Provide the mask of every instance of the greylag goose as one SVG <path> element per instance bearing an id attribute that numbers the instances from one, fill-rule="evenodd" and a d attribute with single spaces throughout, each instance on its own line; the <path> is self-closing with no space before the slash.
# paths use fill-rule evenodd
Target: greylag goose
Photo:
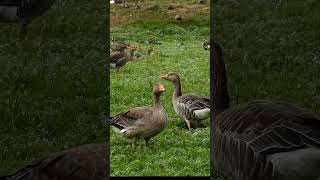
<path id="1" fill-rule="evenodd" d="M 161 75 L 161 78 L 165 79 L 173 83 L 175 89 L 172 97 L 172 101 L 175 112 L 179 115 L 183 117 L 183 118 L 187 124 L 189 130 L 191 130 L 191 123 L 200 121 L 209 118 L 210 114 L 210 98 L 208 97 L 195 94 L 187 94 L 183 95 L 181 89 L 180 79 L 178 75 L 174 73 L 171 73 L 167 74 Z"/>
<path id="2" fill-rule="evenodd" d="M 205 43 L 204 41 L 202 45 L 205 50 L 210 50 L 210 41 L 205 41 Z"/>
<path id="3" fill-rule="evenodd" d="M 274 101 L 256 101 L 229 107 L 229 97 L 227 87 L 227 81 L 224 62 L 222 58 L 222 51 L 220 47 L 217 43 L 213 42 L 211 75 L 212 104 L 214 108 L 211 118 L 211 157 L 214 167 L 220 170 L 226 175 L 231 176 L 238 180 L 319 180 L 320 176 L 320 119 L 300 108 L 286 102 Z"/>
<path id="4" fill-rule="evenodd" d="M 124 0 L 123 1 L 121 5 L 122 8 L 129 8 L 129 7 L 128 3 Z"/>
<path id="5" fill-rule="evenodd" d="M 139 0 L 134 0 L 134 8 L 136 9 L 140 9 L 141 8 L 139 4 Z"/>
<path id="6" fill-rule="evenodd" d="M 27 26 L 36 18 L 40 16 L 44 13 L 53 5 L 56 0 L 1 0 L 0 3 L 0 22 L 15 22 L 19 24 L 19 33 L 20 37 L 24 37 L 27 33 Z"/>
<path id="7" fill-rule="evenodd" d="M 181 23 L 182 20 L 182 16 L 181 15 L 177 15 L 176 14 L 175 19 L 177 23 Z"/>
<path id="8" fill-rule="evenodd" d="M 122 51 L 130 47 L 130 44 L 128 43 L 126 43 L 122 41 L 113 40 L 111 44 L 111 47 L 110 47 L 113 52 L 120 51 Z"/>
<path id="9" fill-rule="evenodd" d="M 114 69 L 118 72 L 120 68 L 121 68 L 129 61 L 135 59 L 134 57 L 139 58 L 139 54 L 135 54 L 134 51 L 137 49 L 135 47 L 131 48 L 130 47 L 130 52 L 129 56 L 127 52 L 125 52 L 125 49 L 122 49 L 119 51 L 114 52 L 110 54 L 110 67 Z"/>
<path id="10" fill-rule="evenodd" d="M 206 4 L 207 0 L 198 0 L 198 3 L 201 4 Z"/>
<path id="11" fill-rule="evenodd" d="M 34 161 L 27 165 L 23 168 L 8 176 L 0 177 L 1 180 L 87 180 L 91 179 L 98 180 L 106 180 L 109 172 L 107 168 L 108 159 L 107 150 L 107 144 L 88 144 L 86 145 L 82 145 L 71 149 L 56 153 L 50 155 L 45 158 L 39 159 Z"/>
<path id="12" fill-rule="evenodd" d="M 131 58 L 129 59 L 134 60 L 138 60 L 142 58 L 140 57 L 142 57 L 140 53 L 139 54 L 140 49 L 136 47 L 132 47 L 131 49 L 130 47 L 130 52 Z"/>
<path id="13" fill-rule="evenodd" d="M 143 138 L 145 142 L 145 146 L 148 147 L 150 138 L 158 134 L 164 130 L 167 125 L 167 115 L 165 110 L 160 102 L 160 96 L 165 90 L 164 86 L 160 84 L 154 86 L 153 90 L 154 96 L 154 101 L 152 107 L 139 107 L 131 109 L 125 112 L 120 113 L 111 119 L 111 127 L 118 133 L 124 137 L 131 139 L 133 148 L 136 148 L 136 143 L 138 138 Z"/>
<path id="14" fill-rule="evenodd" d="M 147 52 L 148 55 L 151 56 L 155 55 L 155 49 L 152 47 L 150 47 Z"/>

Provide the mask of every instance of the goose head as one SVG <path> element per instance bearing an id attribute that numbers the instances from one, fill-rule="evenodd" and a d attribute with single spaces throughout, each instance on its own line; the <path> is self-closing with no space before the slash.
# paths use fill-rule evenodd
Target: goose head
<path id="1" fill-rule="evenodd" d="M 156 84 L 153 89 L 154 94 L 159 94 L 159 95 L 163 93 L 165 90 L 165 89 L 164 85 L 160 84 Z"/>
<path id="2" fill-rule="evenodd" d="M 179 82 L 180 80 L 179 76 L 177 74 L 173 73 L 167 73 L 169 74 L 164 74 L 160 76 L 161 78 L 169 81 L 173 83 Z"/>

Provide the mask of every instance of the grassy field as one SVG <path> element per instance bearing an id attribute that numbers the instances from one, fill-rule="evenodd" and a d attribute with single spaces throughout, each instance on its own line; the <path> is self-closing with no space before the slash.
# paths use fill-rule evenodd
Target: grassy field
<path id="1" fill-rule="evenodd" d="M 212 35 L 222 46 L 227 70 L 229 89 L 234 102 L 238 93 L 239 97 L 239 103 L 259 99 L 282 100 L 288 101 L 303 107 L 319 116 L 320 114 L 320 82 L 319 78 L 320 60 L 320 23 L 319 19 L 320 13 L 320 2 L 312 0 L 302 1 L 297 0 L 285 1 L 268 1 L 229 0 L 225 1 L 218 1 L 213 6 L 212 13 L 213 19 L 212 30 Z M 218 179 L 218 175 L 214 177 Z"/>
<path id="2" fill-rule="evenodd" d="M 111 37 L 129 42 L 130 44 L 141 48 L 144 59 L 137 62 L 130 62 L 117 73 L 112 69 L 110 73 L 111 82 L 110 89 L 110 100 L 111 116 L 128 109 L 139 106 L 149 106 L 152 102 L 152 86 L 157 83 L 163 83 L 167 90 L 162 94 L 161 101 L 169 116 L 168 127 L 157 136 L 151 139 L 151 148 L 146 150 L 143 146 L 143 141 L 139 141 L 139 147 L 135 150 L 131 149 L 130 142 L 111 131 L 110 136 L 111 145 L 110 170 L 112 176 L 209 176 L 210 169 L 209 156 L 209 120 L 203 120 L 204 128 L 198 128 L 189 133 L 183 120 L 175 114 L 171 101 L 173 90 L 173 84 L 161 79 L 159 75 L 170 72 L 174 72 L 180 75 L 183 93 L 195 92 L 209 96 L 209 51 L 205 51 L 202 47 L 202 41 L 209 39 L 209 5 L 202 5 L 194 4 L 190 1 L 170 1 L 142 1 L 142 9 L 138 10 L 132 8 L 126 9 L 120 9 L 116 4 L 111 7 Z M 175 13 L 181 13 L 184 19 L 182 23 L 177 25 L 173 19 Z M 156 55 L 151 57 L 146 56 L 147 48 L 152 46 L 156 49 Z M 167 10 L 168 3 L 181 6 L 171 11 Z M 162 44 L 149 44 L 149 41 L 159 42 Z"/>
<path id="3" fill-rule="evenodd" d="M 106 6 L 105 1 L 96 0 L 92 1 L 79 0 L 59 1 L 43 16 L 34 21 L 31 25 L 27 39 L 21 41 L 17 37 L 17 24 L 0 24 L 0 145 L 0 175 L 11 173 L 32 160 L 60 150 L 82 144 L 98 142 L 106 142 L 106 131 L 98 118 L 99 112 L 105 111 L 106 105 L 105 101 L 106 75 L 105 69 L 106 55 L 105 51 L 107 35 L 106 26 Z"/>

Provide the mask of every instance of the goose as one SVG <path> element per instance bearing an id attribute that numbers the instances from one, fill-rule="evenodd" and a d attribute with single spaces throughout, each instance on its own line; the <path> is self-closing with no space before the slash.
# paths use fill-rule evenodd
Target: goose
<path id="1" fill-rule="evenodd" d="M 0 22 L 11 22 L 18 23 L 19 25 L 19 36 L 22 37 L 26 36 L 28 24 L 29 24 L 35 19 L 43 14 L 53 5 L 56 0 L 1 0 L 0 3 Z"/>
<path id="2" fill-rule="evenodd" d="M 123 1 L 121 5 L 122 8 L 129 8 L 129 7 L 128 3 L 124 0 Z"/>
<path id="3" fill-rule="evenodd" d="M 120 68 L 121 68 L 131 59 L 125 51 L 124 50 L 122 51 L 118 51 L 110 54 L 110 67 L 114 69 L 118 72 Z"/>
<path id="4" fill-rule="evenodd" d="M 23 168 L 10 175 L 6 176 L 0 177 L 1 180 L 87 180 L 91 179 L 98 180 L 108 180 L 109 169 L 108 171 L 107 166 L 109 156 L 107 154 L 107 144 L 86 144 L 66 150 L 48 155 L 47 157 L 35 160 L 30 163 Z"/>
<path id="5" fill-rule="evenodd" d="M 175 18 L 176 22 L 181 23 L 182 19 L 182 16 L 180 15 L 176 15 Z"/>
<path id="6" fill-rule="evenodd" d="M 202 45 L 205 50 L 210 50 L 210 41 L 205 41 L 205 43 L 204 41 Z"/>
<path id="7" fill-rule="evenodd" d="M 180 79 L 178 75 L 174 73 L 171 73 L 167 74 L 161 75 L 161 79 L 162 78 L 169 81 L 173 83 L 175 89 L 172 98 L 172 102 L 175 112 L 182 117 L 185 121 L 187 125 L 189 130 L 191 130 L 191 123 L 203 120 L 209 118 L 210 114 L 210 98 L 205 96 L 195 94 L 195 93 L 183 95 L 181 89 Z"/>
<path id="8" fill-rule="evenodd" d="M 154 97 L 153 107 L 137 107 L 124 112 L 118 114 L 112 118 L 110 124 L 114 131 L 126 138 L 131 139 L 133 149 L 137 148 L 136 147 L 136 143 L 139 138 L 143 138 L 145 142 L 145 147 L 149 147 L 149 142 L 150 138 L 160 133 L 166 128 L 167 124 L 167 114 L 160 102 L 160 95 L 165 91 L 165 87 L 161 84 L 156 84 L 153 89 Z"/>
<path id="9" fill-rule="evenodd" d="M 147 52 L 148 55 L 151 56 L 155 55 L 155 49 L 152 47 L 150 47 Z"/>
<path id="10" fill-rule="evenodd" d="M 141 54 L 139 53 L 140 49 L 137 47 L 133 47 L 131 48 L 130 49 L 130 56 L 131 56 L 130 60 L 138 60 L 142 58 Z"/>
<path id="11" fill-rule="evenodd" d="M 207 0 L 198 0 L 198 3 L 201 4 L 206 4 Z"/>
<path id="12" fill-rule="evenodd" d="M 211 159 L 213 166 L 224 174 L 233 177 L 238 180 L 319 180 L 320 176 L 320 119 L 308 112 L 288 102 L 260 100 L 234 106 L 229 106 L 229 99 L 225 66 L 222 57 L 222 50 L 218 43 L 213 42 L 211 75 L 212 105 L 214 107 L 211 119 L 213 122 L 211 124 Z"/>
<path id="13" fill-rule="evenodd" d="M 131 47 L 129 51 L 130 56 L 123 48 L 121 51 L 117 51 L 110 54 L 110 67 L 114 69 L 118 72 L 120 68 L 121 68 L 129 61 L 133 60 L 137 60 L 141 59 L 141 55 L 138 52 L 139 48 L 133 47 Z"/>
<path id="14" fill-rule="evenodd" d="M 140 9 L 141 8 L 139 4 L 139 0 L 134 0 L 134 8 L 136 9 Z"/>
<path id="15" fill-rule="evenodd" d="M 116 40 L 112 40 L 111 46 L 110 49 L 114 52 L 118 51 L 122 51 L 130 47 L 130 44 L 128 43 L 124 43 L 126 42 Z"/>

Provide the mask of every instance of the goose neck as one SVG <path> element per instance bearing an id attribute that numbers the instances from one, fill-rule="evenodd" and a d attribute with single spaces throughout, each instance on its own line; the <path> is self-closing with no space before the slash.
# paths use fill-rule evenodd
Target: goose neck
<path id="1" fill-rule="evenodd" d="M 174 95 L 173 93 L 174 98 L 180 97 L 182 94 L 180 80 L 179 79 L 173 82 L 174 87 L 175 91 L 174 89 Z"/>
<path id="2" fill-rule="evenodd" d="M 220 46 L 217 43 L 213 42 L 214 48 L 214 49 L 211 53 L 211 64 L 211 71 L 210 69 L 212 81 L 211 82 L 211 99 L 213 99 L 213 103 L 214 111 L 215 116 L 226 109 L 229 108 L 229 96 L 227 86 L 227 80 L 225 66 L 222 55 L 222 51 Z"/>
<path id="3" fill-rule="evenodd" d="M 153 106 L 156 108 L 160 108 L 161 107 L 160 98 L 160 94 L 158 93 L 154 93 L 154 97 Z"/>

